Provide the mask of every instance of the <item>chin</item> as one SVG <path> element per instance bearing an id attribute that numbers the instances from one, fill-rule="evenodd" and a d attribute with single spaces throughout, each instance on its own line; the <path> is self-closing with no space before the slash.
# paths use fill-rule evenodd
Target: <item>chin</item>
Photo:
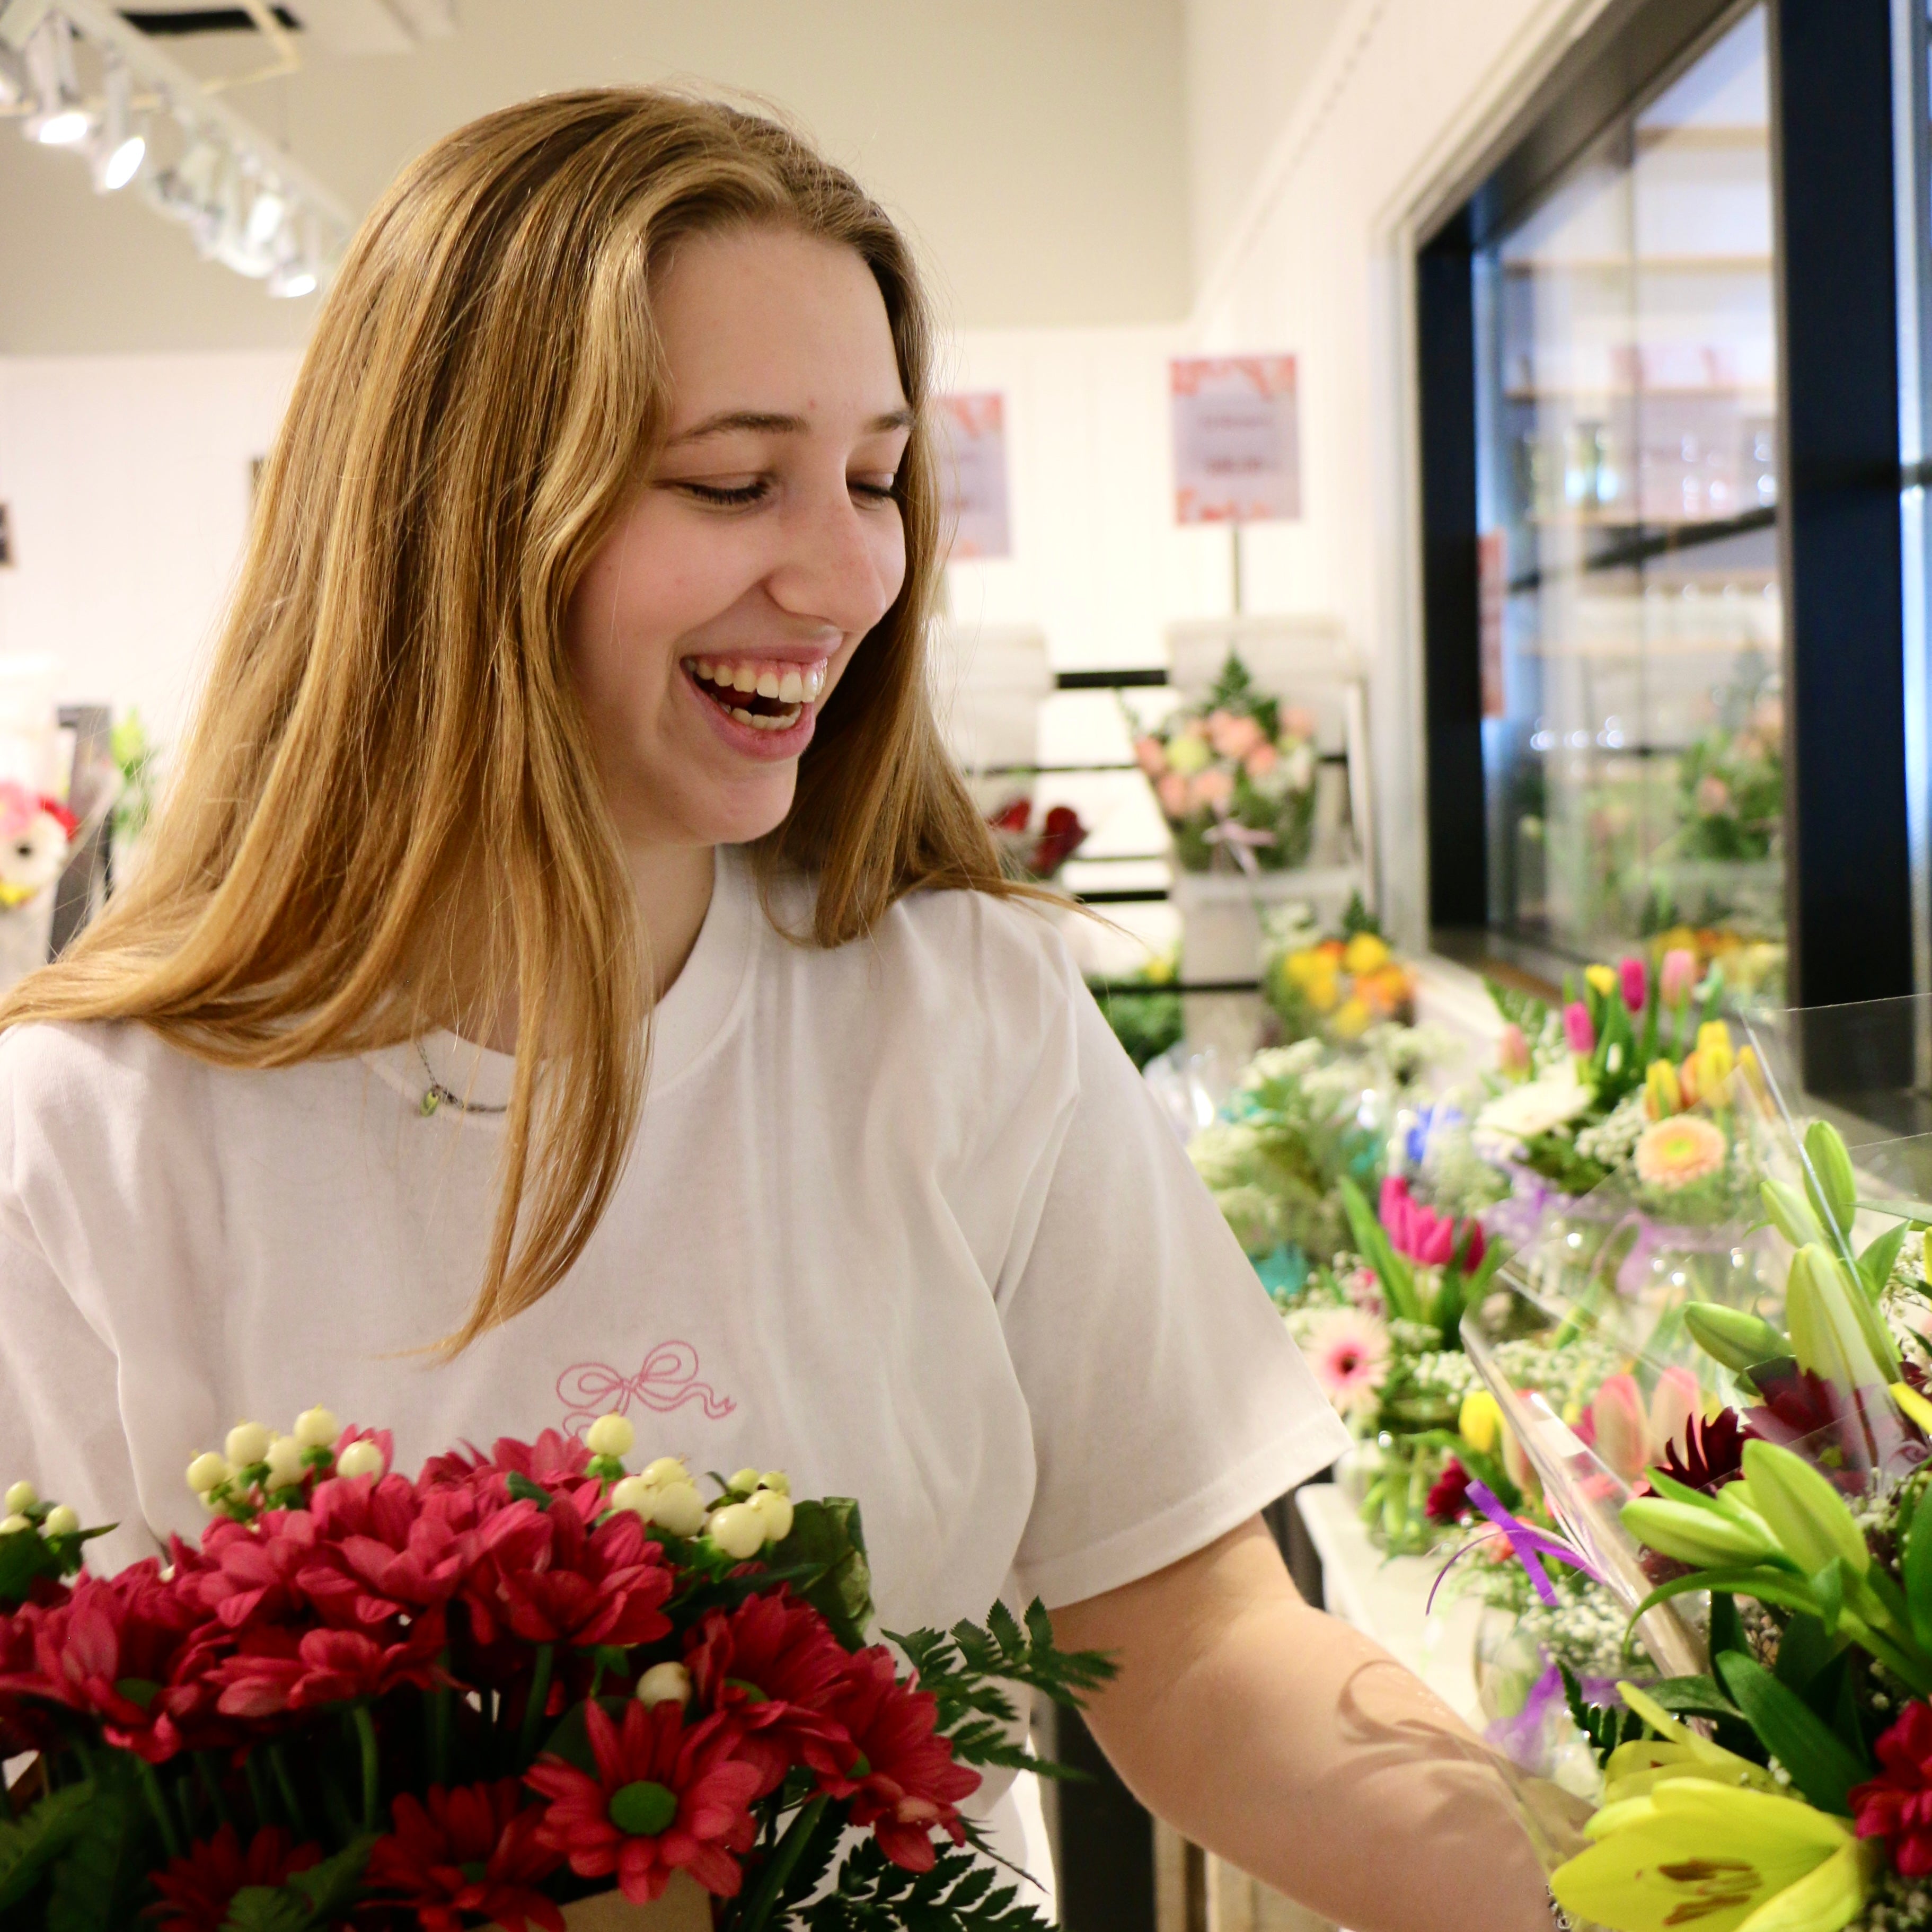
<path id="1" fill-rule="evenodd" d="M 796 790 L 796 766 L 788 766 L 782 777 L 776 772 L 754 784 L 730 787 L 705 797 L 688 800 L 684 817 L 699 842 L 711 844 L 748 844 L 763 838 L 782 824 L 790 809 Z"/>

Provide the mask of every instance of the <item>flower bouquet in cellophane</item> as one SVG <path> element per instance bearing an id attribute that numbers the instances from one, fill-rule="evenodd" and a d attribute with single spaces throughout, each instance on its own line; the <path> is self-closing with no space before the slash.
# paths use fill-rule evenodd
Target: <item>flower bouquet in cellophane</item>
<path id="1" fill-rule="evenodd" d="M 1700 1411 L 1636 1480 L 1598 1450 L 1580 1460 L 1564 1419 L 1487 1372 L 1492 1390 L 1519 1400 L 1519 1425 L 1568 1552 L 1618 1598 L 1660 1678 L 1634 1671 L 1608 1687 L 1565 1679 L 1566 1702 L 1604 1780 L 1588 1849 L 1554 1873 L 1554 1890 L 1569 1911 L 1617 1932 L 1692 1924 L 1731 1932 L 1914 1932 L 1932 1925 L 1932 1482 L 1923 1228 L 1932 1221 L 1932 1152 L 1924 1138 L 1884 1139 L 1870 1124 L 1905 1113 L 1920 1010 L 1813 1021 L 1754 1035 L 1762 1082 L 1784 1130 L 1760 1194 L 1764 1292 L 1753 1306 L 1693 1298 L 1651 1330 L 1630 1371 L 1639 1389 L 1688 1373 L 1700 1388 Z M 1825 1030 L 1858 1037 L 1838 1065 L 1816 1048 Z M 1831 1106 L 1862 1145 L 1815 1113 Z M 1888 1058 L 1899 1087 L 1884 1091 Z"/>
<path id="2" fill-rule="evenodd" d="M 29 1758 L 0 1815 L 0 1927 L 5 1932 L 455 1931 L 458 1927 L 856 1932 L 901 1923 L 971 1932 L 1044 1923 L 984 1857 L 961 1804 L 981 1783 L 974 1766 L 1035 1766 L 1013 1736 L 1015 1685 L 1072 1702 L 1112 1673 L 1104 1658 L 1058 1652 L 1042 1612 L 871 1642 L 868 1573 L 855 1503 L 793 1499 L 782 1474 L 743 1469 L 704 1496 L 682 1462 L 663 1457 L 627 1474 L 633 1432 L 621 1416 L 602 1418 L 580 1442 L 554 1435 L 436 1456 L 412 1480 L 392 1470 L 390 1442 L 313 1410 L 285 1436 L 244 1423 L 188 1472 L 214 1516 L 201 1540 L 102 1578 L 82 1565 L 94 1531 L 17 1481 L 0 1521 L 0 1760 Z"/>

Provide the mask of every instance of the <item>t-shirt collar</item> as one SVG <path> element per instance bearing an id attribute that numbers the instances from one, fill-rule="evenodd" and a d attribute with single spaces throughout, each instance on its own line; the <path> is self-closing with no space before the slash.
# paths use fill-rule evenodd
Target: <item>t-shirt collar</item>
<path id="1" fill-rule="evenodd" d="M 748 856 L 740 848 L 717 848 L 712 896 L 698 939 L 682 972 L 651 1016 L 650 1092 L 660 1093 L 692 1070 L 722 1039 L 737 1018 L 749 984 L 749 969 L 763 915 Z M 373 1052 L 366 1059 L 387 1085 L 421 1102 L 433 1086 L 441 1090 L 443 1105 L 467 1121 L 488 1124 L 500 1121 L 511 1097 L 514 1078 L 514 1058 L 439 1029 L 415 1041 Z"/>

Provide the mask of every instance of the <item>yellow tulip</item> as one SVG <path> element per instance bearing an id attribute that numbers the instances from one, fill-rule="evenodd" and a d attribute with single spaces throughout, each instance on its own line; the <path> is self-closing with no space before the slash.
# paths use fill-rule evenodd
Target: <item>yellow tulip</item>
<path id="1" fill-rule="evenodd" d="M 1373 1016 L 1365 1003 L 1360 998 L 1351 997 L 1336 1010 L 1333 1023 L 1336 1036 L 1345 1041 L 1358 1039 L 1370 1024 Z"/>
<path id="2" fill-rule="evenodd" d="M 1381 937 L 1362 932 L 1354 935 L 1347 944 L 1342 956 L 1342 965 L 1351 974 L 1362 975 L 1374 973 L 1386 964 L 1391 956 L 1390 949 Z"/>
<path id="3" fill-rule="evenodd" d="M 1457 1427 L 1459 1433 L 1478 1453 L 1486 1455 L 1494 1454 L 1502 1427 L 1502 1416 L 1498 1404 L 1486 1389 L 1478 1388 L 1465 1396 L 1458 1413 Z"/>
<path id="4" fill-rule="evenodd" d="M 1667 1058 L 1659 1058 L 1652 1062 L 1646 1076 L 1646 1112 L 1653 1120 L 1669 1118 L 1682 1109 L 1683 1100 L 1676 1069 Z"/>
<path id="5" fill-rule="evenodd" d="M 1862 1910 L 1882 1852 L 1876 1844 L 1860 1844 L 1849 1823 L 1786 1795 L 1679 1776 L 1660 1780 L 1645 1795 L 1607 1805 L 1590 1824 L 1591 1848 L 1557 1869 L 1551 1888 L 1567 1911 L 1617 1932 L 1666 1932 L 1666 1928 L 1694 1924 L 1699 1932 L 1838 1932 Z"/>
<path id="6" fill-rule="evenodd" d="M 1600 996 L 1607 998 L 1618 988 L 1618 979 L 1615 970 L 1606 964 L 1594 964 L 1585 968 L 1584 976 L 1588 986 Z"/>
<path id="7" fill-rule="evenodd" d="M 1736 1061 L 1728 1028 L 1722 1020 L 1704 1023 L 1700 1028 L 1696 1054 L 1698 1063 L 1698 1090 L 1706 1100 L 1717 1100 L 1722 1086 L 1735 1070 Z"/>

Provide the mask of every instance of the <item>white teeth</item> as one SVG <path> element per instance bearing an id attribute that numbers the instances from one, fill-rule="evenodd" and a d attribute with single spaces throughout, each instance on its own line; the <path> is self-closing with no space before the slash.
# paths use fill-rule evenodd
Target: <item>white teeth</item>
<path id="1" fill-rule="evenodd" d="M 794 706 L 788 712 L 773 716 L 748 715 L 746 720 L 754 728 L 767 731 L 781 731 L 787 730 L 796 724 L 802 712 L 802 706 Z"/>
<path id="2" fill-rule="evenodd" d="M 758 682 L 758 673 L 755 666 L 742 664 L 736 668 L 730 681 L 733 687 L 740 692 L 750 693 L 756 690 Z"/>
<path id="3" fill-rule="evenodd" d="M 804 681 L 796 670 L 788 670 L 780 680 L 774 695 L 786 704 L 796 705 L 804 695 Z"/>
<path id="4" fill-rule="evenodd" d="M 780 688 L 778 674 L 768 668 L 758 674 L 756 686 L 758 694 L 762 698 L 775 699 L 778 697 Z"/>
<path id="5" fill-rule="evenodd" d="M 823 689 L 826 679 L 826 667 L 817 665 L 810 668 L 804 675 L 804 698 L 807 702 L 816 702 Z"/>
<path id="6" fill-rule="evenodd" d="M 742 707 L 730 706 L 730 713 L 734 717 L 748 724 L 755 724 L 758 721 L 749 711 Z"/>
<path id="7" fill-rule="evenodd" d="M 694 668 L 696 675 L 702 680 L 710 681 L 713 676 L 713 667 L 710 661 L 700 658 L 695 662 Z"/>

